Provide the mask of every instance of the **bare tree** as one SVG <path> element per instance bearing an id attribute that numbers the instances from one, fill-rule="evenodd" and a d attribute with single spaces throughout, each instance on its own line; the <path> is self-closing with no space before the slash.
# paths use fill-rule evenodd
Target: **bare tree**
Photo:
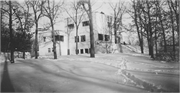
<path id="1" fill-rule="evenodd" d="M 175 24 L 174 24 L 174 14 L 176 16 L 177 11 L 176 10 L 174 6 L 173 1 L 172 0 L 167 0 L 168 6 L 169 6 L 169 9 L 171 14 L 170 14 L 171 25 L 172 26 L 171 29 L 172 29 L 172 38 L 173 38 L 173 56 L 175 60 L 175 52 L 176 52 L 176 49 L 175 49 L 175 29 L 174 29 L 176 27 L 174 26 Z M 180 27 L 177 25 L 177 27 Z M 173 11 L 174 10 L 174 11 Z M 177 20 L 177 19 L 176 19 Z M 177 22 L 178 22 L 178 21 Z M 178 23 L 177 23 L 178 24 Z"/>
<path id="2" fill-rule="evenodd" d="M 82 5 L 88 16 L 90 25 L 89 24 L 90 34 L 90 57 L 94 58 L 95 56 L 95 52 L 94 39 L 93 25 L 93 21 L 92 12 L 91 1 L 89 0 L 80 0 L 78 3 L 78 5 Z M 86 6 L 87 3 L 87 8 Z"/>
<path id="3" fill-rule="evenodd" d="M 25 4 L 26 7 L 21 6 L 19 3 L 16 3 L 16 4 L 13 9 L 16 17 L 18 21 L 17 23 L 19 23 L 19 28 L 18 26 L 17 30 L 20 30 L 23 35 L 21 38 L 23 38 L 25 41 L 26 37 L 26 32 L 30 31 L 29 30 L 33 25 L 30 12 L 29 13 L 29 8 L 30 8 L 28 4 L 26 3 L 28 2 L 25 2 L 26 6 Z M 27 42 L 20 42 L 24 44 L 21 44 L 25 46 L 23 46 L 22 45 L 23 56 L 24 60 L 25 58 L 25 47 L 26 47 L 25 44 Z"/>
<path id="4" fill-rule="evenodd" d="M 39 20 L 43 15 L 42 16 L 43 12 L 43 6 L 45 2 L 44 0 L 27 0 L 26 3 L 29 4 L 30 7 L 32 7 L 34 15 L 35 29 L 35 44 L 34 42 L 35 46 L 35 50 L 34 48 L 35 52 L 35 59 L 39 58 L 38 57 L 38 52 L 39 48 L 38 41 L 38 24 Z"/>
<path id="5" fill-rule="evenodd" d="M 121 36 L 122 24 L 122 17 L 126 10 L 126 7 L 124 6 L 125 2 L 123 2 L 120 0 L 118 2 L 114 4 L 110 3 L 109 4 L 113 11 L 113 17 L 114 21 L 113 19 L 114 23 L 113 21 L 114 34 L 115 40 L 115 44 L 119 44 L 120 50 L 121 53 L 122 51 L 122 47 L 120 41 L 120 37 L 118 37 L 118 35 Z"/>
<path id="6" fill-rule="evenodd" d="M 142 24 L 141 11 L 140 9 L 141 5 L 139 0 L 137 1 L 133 0 L 132 3 L 133 1 L 133 10 L 134 10 L 133 14 L 134 14 L 133 18 L 135 22 L 136 29 L 137 31 L 140 44 L 138 45 L 140 45 L 141 53 L 144 53 L 143 42 L 143 40 L 142 27 L 143 29 Z"/>
<path id="7" fill-rule="evenodd" d="M 44 11 L 45 11 L 44 15 L 48 18 L 49 18 L 52 30 L 53 45 L 53 47 L 54 59 L 57 59 L 56 46 L 55 34 L 54 27 L 55 22 L 59 15 L 59 12 L 61 7 L 64 3 L 65 2 L 61 1 L 58 3 L 54 1 L 56 0 L 52 0 L 50 3 L 50 0 L 46 0 L 46 3 L 43 7 Z"/>
<path id="8" fill-rule="evenodd" d="M 82 11 L 84 10 L 77 4 L 79 3 L 75 1 L 77 0 L 74 0 L 74 1 L 70 3 L 71 8 L 69 9 L 72 9 L 72 12 L 71 12 L 66 9 L 65 10 L 66 12 L 69 16 L 71 20 L 73 20 L 74 25 L 75 23 L 76 31 L 76 38 L 75 38 L 76 40 L 78 36 L 78 31 L 80 23 L 82 22 L 83 16 L 85 12 L 86 11 Z M 76 56 L 78 53 L 78 44 L 77 39 L 76 41 Z M 68 22 L 67 25 L 67 29 L 69 29 L 68 24 Z M 67 22 L 69 21 L 67 18 Z"/>

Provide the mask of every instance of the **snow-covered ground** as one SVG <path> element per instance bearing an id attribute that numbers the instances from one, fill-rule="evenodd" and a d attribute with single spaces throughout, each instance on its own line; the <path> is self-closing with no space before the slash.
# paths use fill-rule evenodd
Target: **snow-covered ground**
<path id="1" fill-rule="evenodd" d="M 147 90 L 136 86 L 132 82 L 128 81 L 126 77 L 118 73 L 118 64 L 122 62 L 126 63 L 127 67 L 126 72 L 130 73 L 141 80 L 156 85 L 154 86 L 159 86 L 168 91 L 173 91 L 177 92 L 179 87 L 179 81 L 178 83 L 179 75 L 179 65 L 176 63 L 173 64 L 163 63 L 156 61 L 151 60 L 148 56 L 146 56 L 139 54 L 135 54 L 129 53 L 131 54 L 97 54 L 95 58 L 89 58 L 89 55 L 80 55 L 62 56 L 55 60 L 51 58 L 46 57 L 38 59 L 29 59 L 25 60 L 21 59 L 16 59 L 16 63 L 12 64 L 8 62 L 7 64 L 2 63 L 1 67 L 6 67 L 6 69 L 2 69 L 0 70 L 7 74 L 2 74 L 3 77 L 8 77 L 11 82 L 13 87 L 16 92 L 47 92 L 54 93 L 52 92 L 63 93 L 122 93 L 147 92 Z"/>

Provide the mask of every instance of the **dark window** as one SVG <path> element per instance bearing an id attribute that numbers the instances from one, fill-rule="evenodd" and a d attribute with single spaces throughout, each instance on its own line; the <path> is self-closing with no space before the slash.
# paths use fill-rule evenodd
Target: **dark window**
<path id="1" fill-rule="evenodd" d="M 98 40 L 103 40 L 103 34 L 98 34 Z"/>
<path id="2" fill-rule="evenodd" d="M 51 48 L 48 48 L 48 53 L 50 53 L 51 52 Z"/>
<path id="3" fill-rule="evenodd" d="M 46 42 L 46 37 L 43 37 L 44 42 Z"/>
<path id="4" fill-rule="evenodd" d="M 109 35 L 105 35 L 105 41 L 109 41 L 110 37 Z"/>
<path id="5" fill-rule="evenodd" d="M 88 53 L 88 49 L 85 49 L 85 53 Z"/>
<path id="6" fill-rule="evenodd" d="M 86 40 L 85 35 L 82 35 L 81 38 L 81 42 L 85 42 Z"/>
<path id="7" fill-rule="evenodd" d="M 64 42 L 62 41 L 64 41 L 64 36 L 60 35 L 60 41 Z"/>
<path id="8" fill-rule="evenodd" d="M 64 36 L 62 35 L 55 35 L 55 40 L 58 41 L 62 41 L 63 43 L 64 39 Z"/>
<path id="9" fill-rule="evenodd" d="M 81 49 L 81 54 L 83 54 L 83 49 Z"/>
<path id="10" fill-rule="evenodd" d="M 88 26 L 89 25 L 89 21 L 85 21 L 83 22 L 82 23 L 83 26 Z"/>
<path id="11" fill-rule="evenodd" d="M 69 24 L 68 27 L 69 29 L 73 29 L 74 28 L 74 24 Z"/>
<path id="12" fill-rule="evenodd" d="M 111 27 L 111 23 L 109 22 L 107 22 L 109 29 Z"/>
<path id="13" fill-rule="evenodd" d="M 75 36 L 75 42 L 79 42 L 79 36 Z"/>

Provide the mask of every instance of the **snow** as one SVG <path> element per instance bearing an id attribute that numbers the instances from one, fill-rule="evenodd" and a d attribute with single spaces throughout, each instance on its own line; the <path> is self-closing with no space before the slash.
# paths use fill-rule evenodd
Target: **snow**
<path id="1" fill-rule="evenodd" d="M 61 60 L 57 60 L 49 59 L 50 60 L 42 59 L 35 59 L 19 60 L 17 59 L 15 64 L 8 64 L 9 73 L 10 77 L 15 89 L 15 91 L 20 92 L 53 92 L 74 93 L 100 93 L 98 92 L 107 93 L 117 93 L 132 92 L 137 91 L 135 92 L 146 91 L 135 87 L 129 86 L 123 83 L 124 77 L 116 74 L 117 70 L 117 68 L 101 64 L 95 63 L 93 63 L 89 61 L 81 61 L 74 59 L 66 60 L 68 59 L 62 60 L 63 58 Z"/>
<path id="2" fill-rule="evenodd" d="M 61 56 L 56 60 L 51 57 L 43 57 L 39 59 L 16 59 L 16 62 L 13 64 L 8 63 L 8 70 L 10 79 L 13 85 L 16 92 L 51 92 L 51 93 L 55 92 L 60 93 L 58 92 L 67 93 L 114 93 L 143 92 L 147 92 L 146 87 L 140 84 L 146 84 L 153 85 L 150 87 L 156 86 L 157 88 L 161 88 L 165 89 L 169 91 L 178 91 L 176 87 L 172 88 L 167 85 L 169 83 L 173 86 L 179 86 L 176 81 L 179 77 L 178 73 L 171 73 L 175 71 L 179 71 L 177 64 L 167 64 L 155 61 L 153 61 L 149 58 L 145 56 L 132 55 L 132 54 L 97 54 L 95 58 L 89 58 L 89 55 L 79 55 Z M 121 69 L 122 66 L 117 66 L 124 63 L 126 64 L 127 68 Z M 121 73 L 121 71 L 127 71 L 127 74 Z"/>

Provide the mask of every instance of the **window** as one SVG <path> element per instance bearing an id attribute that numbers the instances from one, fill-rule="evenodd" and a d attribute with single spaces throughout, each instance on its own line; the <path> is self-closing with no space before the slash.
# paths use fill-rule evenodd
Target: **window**
<path id="1" fill-rule="evenodd" d="M 50 53 L 51 52 L 51 48 L 48 48 L 48 53 Z"/>
<path id="2" fill-rule="evenodd" d="M 55 40 L 58 41 L 62 41 L 63 43 L 64 39 L 64 36 L 62 35 L 55 35 Z"/>
<path id="3" fill-rule="evenodd" d="M 88 53 L 88 49 L 85 49 L 85 53 Z"/>
<path id="4" fill-rule="evenodd" d="M 68 27 L 69 29 L 73 29 L 74 28 L 74 24 L 69 24 Z"/>
<path id="5" fill-rule="evenodd" d="M 85 35 L 82 35 L 81 38 L 81 42 L 85 42 L 86 40 Z"/>
<path id="6" fill-rule="evenodd" d="M 105 35 L 105 41 L 109 41 L 110 37 L 109 35 Z"/>
<path id="7" fill-rule="evenodd" d="M 83 54 L 83 49 L 81 49 L 81 54 Z"/>
<path id="8" fill-rule="evenodd" d="M 79 42 L 79 36 L 75 36 L 75 42 Z"/>
<path id="9" fill-rule="evenodd" d="M 103 40 L 103 34 L 98 34 L 98 40 Z"/>
<path id="10" fill-rule="evenodd" d="M 46 42 L 46 37 L 43 37 L 43 41 Z"/>
<path id="11" fill-rule="evenodd" d="M 111 27 L 111 23 L 109 22 L 107 22 L 109 29 Z"/>
<path id="12" fill-rule="evenodd" d="M 83 26 L 88 26 L 89 25 L 89 21 L 85 21 L 83 22 L 82 23 Z"/>

